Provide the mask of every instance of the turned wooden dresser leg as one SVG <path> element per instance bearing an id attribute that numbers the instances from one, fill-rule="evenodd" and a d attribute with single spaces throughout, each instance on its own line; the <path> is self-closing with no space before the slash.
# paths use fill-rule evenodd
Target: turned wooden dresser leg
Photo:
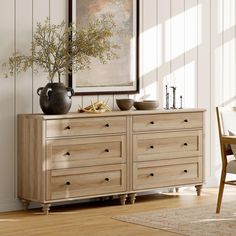
<path id="1" fill-rule="evenodd" d="M 126 194 L 122 194 L 124 195 L 120 195 L 120 201 L 121 205 L 125 205 L 127 196 L 129 195 Z"/>
<path id="2" fill-rule="evenodd" d="M 48 215 L 49 213 L 50 208 L 51 204 L 45 203 L 43 204 L 42 205 L 42 210 L 45 215 Z"/>
<path id="3" fill-rule="evenodd" d="M 202 185 L 196 185 L 195 187 L 197 192 L 197 196 L 200 196 L 201 195 Z"/>
<path id="4" fill-rule="evenodd" d="M 129 193 L 130 199 L 130 203 L 133 204 L 135 203 L 136 197 L 136 193 L 131 193 L 130 195 Z"/>
<path id="5" fill-rule="evenodd" d="M 28 210 L 30 202 L 30 201 L 25 199 L 21 199 L 21 200 L 23 207 L 24 210 Z"/>
<path id="6" fill-rule="evenodd" d="M 175 190 L 177 194 L 179 191 L 179 187 L 176 187 Z"/>

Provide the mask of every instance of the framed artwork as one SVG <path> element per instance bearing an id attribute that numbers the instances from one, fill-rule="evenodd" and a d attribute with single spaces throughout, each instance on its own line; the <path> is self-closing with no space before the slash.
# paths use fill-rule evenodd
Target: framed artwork
<path id="1" fill-rule="evenodd" d="M 119 58 L 107 62 L 105 65 L 96 60 L 92 60 L 89 70 L 78 71 L 69 75 L 69 86 L 72 87 L 77 95 L 106 94 L 139 93 L 139 0 L 69 0 L 69 23 L 74 22 L 79 25 L 86 26 L 86 23 L 93 18 L 98 18 L 105 14 L 109 14 L 113 15 L 115 23 L 117 26 L 118 31 L 123 33 L 118 34 L 112 39 L 119 45 L 120 49 L 116 51 Z"/>

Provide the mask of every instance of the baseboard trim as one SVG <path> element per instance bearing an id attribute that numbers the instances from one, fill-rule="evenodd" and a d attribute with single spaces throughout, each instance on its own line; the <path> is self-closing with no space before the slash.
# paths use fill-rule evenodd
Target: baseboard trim
<path id="1" fill-rule="evenodd" d="M 219 185 L 219 178 L 215 176 L 212 176 L 208 177 L 204 185 L 204 187 L 218 187 Z"/>
<path id="2" fill-rule="evenodd" d="M 9 201 L 11 200 L 2 201 L 0 203 L 0 212 L 6 212 L 11 211 L 22 210 L 22 206 L 19 200 L 17 199 L 13 200 Z"/>

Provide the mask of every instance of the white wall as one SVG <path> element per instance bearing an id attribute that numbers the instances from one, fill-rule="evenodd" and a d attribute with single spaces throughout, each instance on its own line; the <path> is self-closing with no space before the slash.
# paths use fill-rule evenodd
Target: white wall
<path id="1" fill-rule="evenodd" d="M 220 103 L 230 101 L 234 98 L 236 85 L 235 78 L 235 4 L 233 0 L 141 0 L 141 12 L 140 16 L 141 24 L 141 46 L 140 50 L 141 58 L 140 68 L 141 74 L 141 90 L 139 95 L 120 95 L 80 97 L 74 97 L 72 111 L 76 111 L 79 105 L 84 106 L 90 103 L 90 100 L 107 99 L 109 96 L 109 103 L 112 108 L 116 109 L 115 99 L 119 97 L 149 98 L 158 99 L 164 104 L 164 97 L 163 88 L 165 84 L 178 86 L 178 96 L 183 95 L 185 107 L 202 107 L 207 109 L 206 118 L 206 161 L 206 178 L 208 183 L 215 184 L 216 180 L 215 168 L 219 168 L 219 156 L 215 147 L 217 143 L 215 127 L 215 114 L 214 107 Z M 15 75 L 13 79 L 0 78 L 0 107 L 1 111 L 0 120 L 0 211 L 20 208 L 16 195 L 16 116 L 20 113 L 32 113 L 41 112 L 36 91 L 38 87 L 43 86 L 46 82 L 46 75 L 42 73 L 34 75 L 31 70 L 23 74 Z M 27 52 L 36 23 L 44 20 L 48 15 L 53 23 L 58 23 L 67 18 L 67 0 L 0 0 L 0 64 L 14 51 Z"/>

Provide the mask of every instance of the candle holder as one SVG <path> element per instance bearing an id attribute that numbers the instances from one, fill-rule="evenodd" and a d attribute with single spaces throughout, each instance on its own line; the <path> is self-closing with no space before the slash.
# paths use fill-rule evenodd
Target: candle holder
<path id="1" fill-rule="evenodd" d="M 172 109 L 176 109 L 176 87 L 172 86 L 171 88 L 173 89 L 173 104 L 171 108 Z"/>
<path id="2" fill-rule="evenodd" d="M 166 84 L 165 88 L 166 86 L 166 105 L 165 109 L 169 110 L 170 109 L 169 104 L 169 96 L 168 87 Z"/>

